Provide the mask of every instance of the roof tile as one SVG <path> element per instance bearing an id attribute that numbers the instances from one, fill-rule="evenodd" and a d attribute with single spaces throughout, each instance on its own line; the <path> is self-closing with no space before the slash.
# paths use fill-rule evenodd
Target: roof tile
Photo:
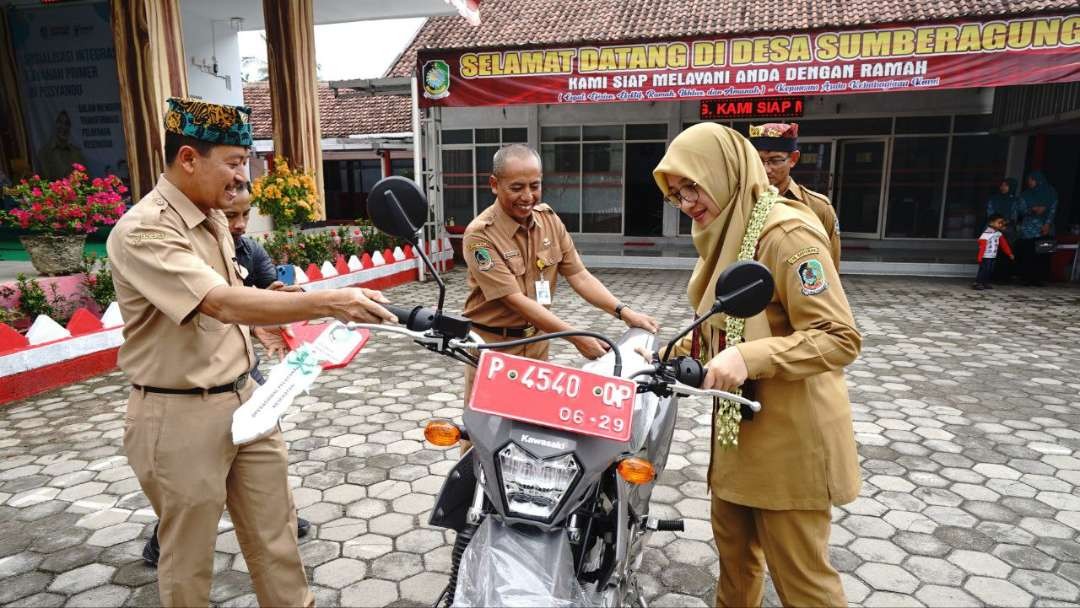
<path id="1" fill-rule="evenodd" d="M 387 96 L 373 97 L 353 95 L 344 92 L 336 97 L 327 83 L 320 83 L 318 91 L 321 129 L 323 138 L 347 137 L 353 135 L 411 132 L 411 110 L 409 97 Z M 254 139 L 273 139 L 273 131 L 270 92 L 268 82 L 244 84 L 244 103 L 252 108 L 251 119 Z"/>

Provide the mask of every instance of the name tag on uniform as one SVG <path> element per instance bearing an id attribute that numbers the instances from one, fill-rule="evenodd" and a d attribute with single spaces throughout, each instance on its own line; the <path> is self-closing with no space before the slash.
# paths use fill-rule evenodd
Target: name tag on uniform
<path id="1" fill-rule="evenodd" d="M 552 299 L 550 287 L 550 282 L 546 280 L 535 281 L 536 300 L 540 305 L 552 305 Z"/>

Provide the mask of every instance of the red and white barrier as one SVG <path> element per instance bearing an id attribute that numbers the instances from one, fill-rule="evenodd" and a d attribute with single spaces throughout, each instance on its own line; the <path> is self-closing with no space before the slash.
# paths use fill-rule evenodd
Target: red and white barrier
<path id="1" fill-rule="evenodd" d="M 79 309 L 64 328 L 46 315 L 36 319 L 25 336 L 6 325 L 0 323 L 0 405 L 8 403 L 110 371 L 116 367 L 117 351 L 123 341 L 122 322 L 117 304 L 113 302 L 100 319 L 87 309 Z M 352 256 L 348 261 L 340 259 L 317 266 L 311 263 L 306 270 L 295 267 L 297 284 L 303 284 L 308 291 L 354 286 L 384 289 L 417 280 L 421 259 L 407 246 L 356 258 Z M 453 265 L 453 253 L 448 243 L 433 241 L 430 256 L 434 264 L 445 269 Z"/>

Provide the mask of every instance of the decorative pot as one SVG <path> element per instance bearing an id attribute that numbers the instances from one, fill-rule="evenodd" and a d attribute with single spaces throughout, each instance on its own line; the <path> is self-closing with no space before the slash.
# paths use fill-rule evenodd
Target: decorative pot
<path id="1" fill-rule="evenodd" d="M 56 276 L 79 273 L 82 269 L 82 260 L 85 243 L 86 235 L 34 235 L 20 237 L 23 246 L 28 253 L 34 267 L 42 276 Z"/>

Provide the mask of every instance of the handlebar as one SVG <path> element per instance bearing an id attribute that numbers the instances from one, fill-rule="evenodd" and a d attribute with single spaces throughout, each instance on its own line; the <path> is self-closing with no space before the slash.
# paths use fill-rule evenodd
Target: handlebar
<path id="1" fill-rule="evenodd" d="M 668 391 L 686 396 L 717 397 L 745 405 L 755 412 L 760 411 L 761 406 L 760 402 L 720 390 L 697 388 L 703 383 L 705 375 L 704 366 L 698 361 L 690 357 L 683 356 L 669 362 L 655 361 L 652 367 L 635 373 L 633 378 L 640 376 L 650 376 L 660 379 L 660 384 L 656 385 L 651 382 L 638 382 L 647 389 L 655 387 L 659 389 L 661 394 L 669 394 Z"/>
<path id="2" fill-rule="evenodd" d="M 425 331 L 429 329 L 433 326 L 435 317 L 435 310 L 418 306 L 411 308 L 390 304 L 381 304 L 384 308 L 396 316 L 400 324 L 413 331 Z"/>
<path id="3" fill-rule="evenodd" d="M 667 365 L 674 365 L 675 381 L 667 384 L 671 391 L 686 396 L 717 397 L 746 405 L 755 413 L 761 410 L 760 402 L 747 399 L 738 395 L 713 389 L 700 389 L 685 383 L 699 384 L 704 376 L 701 364 L 689 357 L 681 357 L 674 362 Z M 436 348 L 442 340 L 438 336 L 415 329 L 390 325 L 355 323 L 347 323 L 350 329 L 364 329 L 401 334 L 431 348 Z M 415 322 L 418 317 L 424 323 L 424 313 L 432 311 L 418 307 L 408 309 L 391 305 L 383 305 L 390 311 L 408 324 Z M 484 344 L 482 338 L 471 332 L 468 340 L 450 339 L 445 344 L 455 349 L 469 348 L 474 349 L 498 345 L 496 344 Z M 640 372 L 634 376 L 658 372 L 658 368 Z M 475 366 L 475 361 L 469 362 Z"/>

